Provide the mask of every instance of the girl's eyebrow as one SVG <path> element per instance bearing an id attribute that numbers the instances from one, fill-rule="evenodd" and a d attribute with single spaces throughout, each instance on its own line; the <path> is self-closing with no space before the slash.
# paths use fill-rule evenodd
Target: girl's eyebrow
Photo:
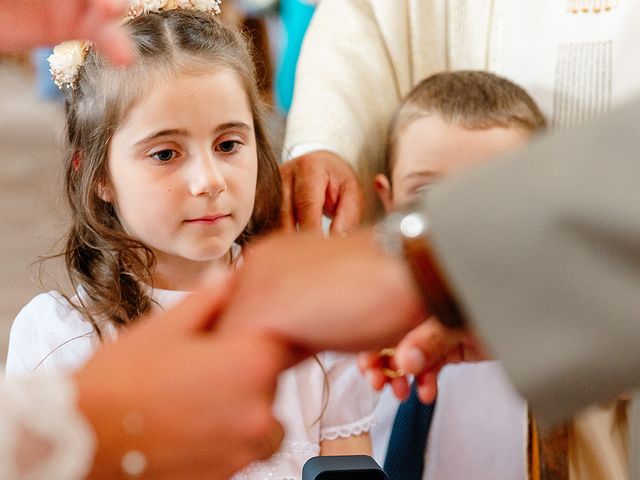
<path id="1" fill-rule="evenodd" d="M 218 132 L 232 128 L 240 128 L 246 130 L 251 130 L 251 127 L 247 124 L 243 122 L 235 121 L 231 121 L 233 122 L 227 122 L 220 125 L 214 130 L 214 133 L 218 133 Z"/>
<path id="2" fill-rule="evenodd" d="M 153 133 L 146 137 L 136 142 L 135 145 L 143 144 L 160 137 L 169 136 L 188 136 L 188 131 L 184 129 L 165 129 L 157 132 Z M 251 130 L 251 127 L 247 124 L 243 122 L 237 122 L 227 122 L 222 124 L 215 128 L 214 133 L 218 133 L 225 130 L 233 128 L 239 128 L 245 130 Z"/>
<path id="3" fill-rule="evenodd" d="M 184 129 L 166 129 L 154 133 L 142 139 L 135 143 L 135 145 L 140 145 L 160 137 L 167 136 L 187 136 L 188 132 Z"/>

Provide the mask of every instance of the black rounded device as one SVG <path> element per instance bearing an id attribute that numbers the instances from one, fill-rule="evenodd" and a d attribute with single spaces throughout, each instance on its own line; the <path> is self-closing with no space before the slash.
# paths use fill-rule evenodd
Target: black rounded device
<path id="1" fill-rule="evenodd" d="M 388 478 L 382 469 L 372 457 L 364 455 L 347 455 L 343 456 L 320 456 L 314 457 L 308 460 L 303 467 L 302 474 L 302 480 L 388 480 Z"/>

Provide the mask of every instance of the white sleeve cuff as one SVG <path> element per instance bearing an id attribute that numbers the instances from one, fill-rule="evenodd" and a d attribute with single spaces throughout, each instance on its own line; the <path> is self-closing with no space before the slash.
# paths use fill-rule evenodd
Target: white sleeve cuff
<path id="1" fill-rule="evenodd" d="M 329 440 L 334 440 L 338 438 L 346 438 L 363 434 L 369 432 L 377 423 L 377 419 L 373 413 L 355 422 L 339 426 L 326 428 L 321 429 L 320 436 L 320 441 Z"/>
<path id="2" fill-rule="evenodd" d="M 282 152 L 282 161 L 283 163 L 309 153 L 320 151 L 328 151 L 337 155 L 341 158 L 346 158 L 345 155 L 332 146 L 321 142 L 300 142 L 302 143 L 295 144 L 289 147 L 285 147 Z"/>

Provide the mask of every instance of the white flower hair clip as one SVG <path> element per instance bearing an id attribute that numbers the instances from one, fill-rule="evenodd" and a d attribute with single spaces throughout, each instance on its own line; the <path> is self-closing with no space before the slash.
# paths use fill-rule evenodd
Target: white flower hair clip
<path id="1" fill-rule="evenodd" d="M 50 66 L 50 72 L 55 83 L 61 90 L 66 87 L 69 88 L 75 88 L 78 74 L 80 67 L 83 63 L 87 53 L 90 50 L 92 43 L 85 41 L 72 40 L 63 42 L 54 47 L 53 52 L 47 59 Z"/>
<path id="2" fill-rule="evenodd" d="M 63 42 L 56 46 L 48 59 L 53 80 L 60 89 L 69 88 L 73 89 L 77 86 L 78 72 L 92 46 L 92 42 L 74 40 Z M 176 9 L 193 10 L 205 12 L 217 15 L 221 13 L 221 7 L 222 0 L 130 0 L 130 6 L 125 17 L 125 21 L 135 18 L 145 13 L 167 11 Z"/>

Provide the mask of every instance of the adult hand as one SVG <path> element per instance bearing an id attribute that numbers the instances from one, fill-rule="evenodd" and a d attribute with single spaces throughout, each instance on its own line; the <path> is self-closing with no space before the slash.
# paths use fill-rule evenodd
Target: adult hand
<path id="1" fill-rule="evenodd" d="M 418 384 L 418 396 L 425 403 L 431 403 L 437 395 L 437 377 L 441 369 L 447 364 L 454 363 L 487 360 L 492 359 L 489 353 L 472 332 L 465 330 L 450 329 L 441 324 L 436 317 L 431 317 L 411 331 L 400 341 L 393 356 L 381 356 L 378 351 L 359 354 L 359 366 L 367 376 L 372 386 L 379 391 L 385 384 L 390 383 L 394 393 L 400 399 L 406 398 L 409 393 L 408 375 L 415 375 L 415 380 Z M 385 369 L 404 372 L 404 375 L 394 378 L 385 375 Z"/>
<path id="2" fill-rule="evenodd" d="M 53 45 L 65 40 L 75 39 L 90 40 L 115 64 L 125 64 L 130 62 L 132 58 L 129 41 L 125 31 L 121 26 L 128 4 L 128 0 L 52 0 L 45 2 L 38 0 L 0 0 L 0 22 L 3 26 L 0 32 L 0 50 L 6 52 L 26 51 L 37 46 Z"/>
<path id="3" fill-rule="evenodd" d="M 302 156 L 287 162 L 280 167 L 283 184 L 283 196 L 282 215 L 283 227 L 290 231 L 295 231 L 298 224 L 302 230 L 321 231 L 323 214 L 332 218 L 330 233 L 341 233 L 353 229 L 359 224 L 364 208 L 364 196 L 356 175 L 352 168 L 336 154 L 326 151 L 317 151 Z"/>
<path id="4" fill-rule="evenodd" d="M 144 478 L 226 479 L 251 461 L 268 457 L 279 446 L 283 432 L 271 414 L 277 374 L 291 363 L 283 348 L 265 337 L 209 331 L 226 295 L 226 289 L 218 283 L 196 293 L 163 314 L 150 318 L 98 352 L 76 375 L 79 394 L 78 405 L 95 429 L 98 447 L 91 478 L 121 478 L 123 473 L 119 470 L 122 457 L 127 451 L 140 450 L 148 460 Z"/>
<path id="5" fill-rule="evenodd" d="M 277 234 L 257 242 L 246 251 L 243 265 L 233 277 L 234 288 L 218 328 L 232 331 L 242 325 L 282 338 L 289 343 L 312 351 L 331 350 L 358 351 L 393 344 L 423 319 L 421 299 L 405 264 L 382 251 L 374 241 L 372 230 L 368 229 L 345 236 L 326 238 L 313 234 Z"/>

